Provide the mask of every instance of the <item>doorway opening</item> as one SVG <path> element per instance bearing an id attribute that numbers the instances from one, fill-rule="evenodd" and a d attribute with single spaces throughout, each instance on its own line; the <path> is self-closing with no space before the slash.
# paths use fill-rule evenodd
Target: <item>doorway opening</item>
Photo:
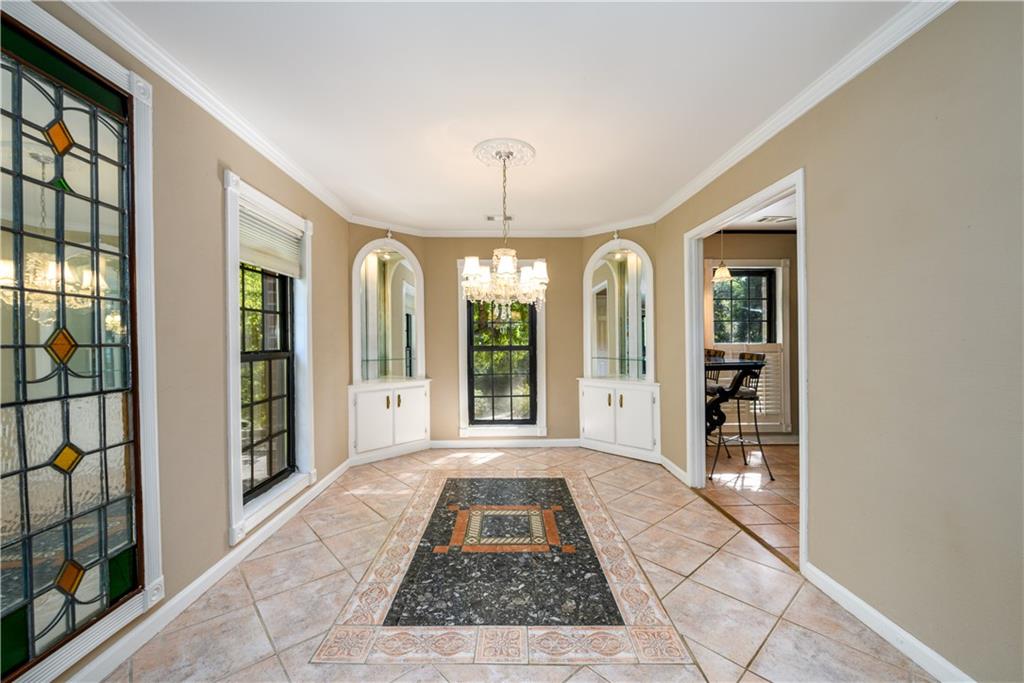
<path id="1" fill-rule="evenodd" d="M 807 482 L 806 281 L 803 172 L 802 168 L 684 234 L 684 315 L 686 330 L 687 473 L 692 487 L 781 558 L 800 569 L 806 560 Z"/>

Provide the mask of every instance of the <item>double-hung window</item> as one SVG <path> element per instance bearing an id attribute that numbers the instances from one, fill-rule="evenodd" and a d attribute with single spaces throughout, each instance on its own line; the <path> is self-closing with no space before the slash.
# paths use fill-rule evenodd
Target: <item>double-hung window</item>
<path id="1" fill-rule="evenodd" d="M 230 543 L 236 543 L 303 488 L 315 481 L 311 410 L 312 364 L 310 304 L 312 224 L 229 172 L 225 172 L 229 331 L 227 345 L 232 362 L 228 366 L 230 489 Z"/>
<path id="2" fill-rule="evenodd" d="M 713 283 L 713 324 L 715 344 L 759 344 L 776 343 L 776 272 L 774 268 L 735 268 L 731 270 L 732 280 Z"/>
<path id="3" fill-rule="evenodd" d="M 471 425 L 534 425 L 537 421 L 537 313 L 534 306 L 513 303 L 509 317 L 499 316 L 496 307 L 489 303 L 467 302 L 468 387 Z"/>
<path id="4" fill-rule="evenodd" d="M 289 428 L 293 420 L 294 401 L 292 396 L 293 378 L 292 302 L 292 278 L 242 262 L 239 270 L 241 390 L 241 456 L 243 497 L 247 501 L 289 475 L 295 468 L 293 431 Z"/>

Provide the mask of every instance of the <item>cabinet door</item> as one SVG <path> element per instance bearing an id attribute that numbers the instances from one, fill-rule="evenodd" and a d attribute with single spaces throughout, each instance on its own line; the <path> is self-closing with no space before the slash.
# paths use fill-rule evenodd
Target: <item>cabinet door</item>
<path id="1" fill-rule="evenodd" d="M 614 394 L 614 389 L 597 386 L 584 386 L 581 400 L 582 438 L 611 443 L 615 443 Z"/>
<path id="2" fill-rule="evenodd" d="M 648 389 L 623 388 L 616 391 L 616 412 L 615 419 L 617 442 L 621 445 L 648 450 L 654 449 L 654 412 L 653 393 Z"/>
<path id="3" fill-rule="evenodd" d="M 364 452 L 393 445 L 394 406 L 392 389 L 386 390 L 365 391 L 357 393 L 355 410 L 356 414 L 356 451 Z"/>
<path id="4" fill-rule="evenodd" d="M 394 431 L 394 438 L 396 445 L 424 439 L 426 435 L 426 389 L 421 386 L 395 390 L 394 415 L 395 422 Z"/>

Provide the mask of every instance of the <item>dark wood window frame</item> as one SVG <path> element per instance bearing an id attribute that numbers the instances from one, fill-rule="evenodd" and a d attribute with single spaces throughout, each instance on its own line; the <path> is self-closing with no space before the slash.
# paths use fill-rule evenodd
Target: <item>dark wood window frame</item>
<path id="1" fill-rule="evenodd" d="M 243 502 L 249 502 L 295 472 L 295 438 L 294 391 L 293 290 L 292 278 L 243 263 L 240 267 L 240 355 L 242 390 L 241 394 L 242 436 L 240 458 L 249 453 L 249 471 L 247 476 L 243 469 Z M 266 443 L 268 469 L 273 466 L 275 439 L 285 435 L 286 460 L 283 468 L 270 472 L 267 478 L 254 485 L 256 468 L 256 448 Z M 261 287 L 261 307 L 257 309 L 246 305 L 245 272 L 259 274 L 263 283 Z M 266 319 L 268 315 L 279 315 L 279 328 L 277 348 L 268 348 L 266 341 Z M 248 350 L 252 345 L 246 322 L 250 316 L 259 320 L 260 338 L 259 349 Z M 261 406 L 266 411 L 267 433 L 257 440 L 255 433 L 255 413 Z M 265 397 L 255 398 L 256 369 L 259 364 L 263 367 L 263 380 L 267 387 Z M 285 400 L 284 429 L 278 429 L 274 422 L 274 402 Z M 273 368 L 278 361 L 283 361 L 286 375 L 284 394 L 280 393 Z M 267 281 L 276 282 L 277 300 L 274 305 L 268 305 L 265 289 Z"/>
<path id="2" fill-rule="evenodd" d="M 528 306 L 527 324 L 529 331 L 529 339 L 527 345 L 505 344 L 476 344 L 475 333 L 477 326 L 475 308 L 478 304 L 474 302 L 467 302 L 467 396 L 469 419 L 469 424 L 473 426 L 492 425 L 536 425 L 538 412 L 537 355 L 537 312 L 534 306 Z M 505 394 L 496 397 L 493 391 L 493 384 L 490 392 L 482 396 L 477 396 L 477 374 L 474 363 L 475 352 L 510 352 L 510 368 L 508 373 L 502 372 L 496 374 L 509 377 L 510 389 L 508 396 L 510 400 L 510 419 L 482 419 L 476 417 L 475 400 L 485 398 L 491 398 L 493 412 L 493 399 L 504 398 Z M 524 373 L 513 373 L 511 366 L 511 353 L 524 351 L 528 353 L 529 401 L 529 418 L 515 419 L 511 404 L 515 397 L 523 398 L 523 394 L 516 394 L 512 388 L 513 376 Z M 493 380 L 495 374 L 492 366 L 492 372 L 486 375 Z"/>
<path id="3" fill-rule="evenodd" d="M 777 277 L 776 269 L 771 267 L 763 268 L 731 268 L 730 271 L 734 279 L 755 277 L 764 279 L 764 296 L 750 297 L 748 291 L 745 296 L 733 296 L 730 289 L 730 297 L 718 297 L 715 288 L 715 283 L 712 284 L 712 311 L 713 339 L 715 344 L 726 344 L 730 343 L 747 344 L 767 344 L 776 343 L 777 335 L 777 303 L 776 299 Z M 735 339 L 731 330 L 728 339 L 723 340 L 719 338 L 717 327 L 718 323 L 728 323 L 737 322 L 730 318 L 726 320 L 719 319 L 716 304 L 721 301 L 729 302 L 730 312 L 732 302 L 747 302 L 762 301 L 766 304 L 762 317 L 739 322 L 758 324 L 766 324 L 765 339 L 757 341 L 750 340 L 749 327 L 747 339 Z"/>

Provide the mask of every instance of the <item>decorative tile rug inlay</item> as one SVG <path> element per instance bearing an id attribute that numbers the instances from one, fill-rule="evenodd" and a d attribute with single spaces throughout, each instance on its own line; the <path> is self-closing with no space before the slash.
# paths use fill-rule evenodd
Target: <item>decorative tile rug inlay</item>
<path id="1" fill-rule="evenodd" d="M 390 626 L 519 625 L 623 625 L 623 621 L 595 551 L 563 478 L 511 478 L 449 478 L 444 485 L 428 524 L 383 624 Z"/>
<path id="2" fill-rule="evenodd" d="M 582 471 L 550 469 L 542 473 L 435 471 L 427 475 L 311 661 L 341 663 L 407 662 L 548 663 L 689 663 L 684 645 L 631 552 Z"/>

